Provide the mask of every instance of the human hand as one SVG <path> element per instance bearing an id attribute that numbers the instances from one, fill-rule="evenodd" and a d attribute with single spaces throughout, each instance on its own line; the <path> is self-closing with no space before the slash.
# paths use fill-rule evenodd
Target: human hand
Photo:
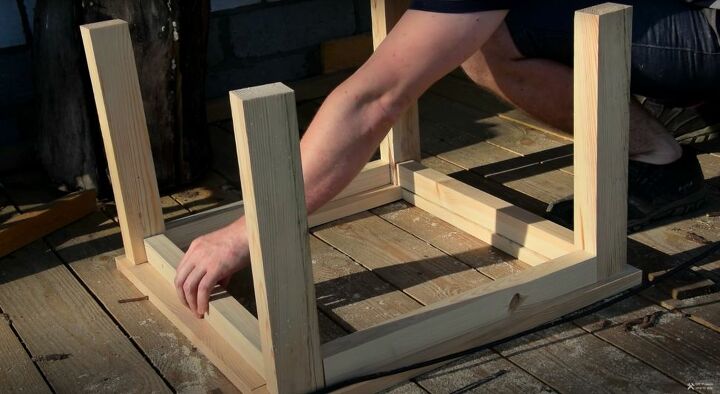
<path id="1" fill-rule="evenodd" d="M 178 296 L 183 304 L 189 308 L 198 318 L 202 318 L 208 310 L 210 293 L 218 283 L 226 285 L 232 275 L 249 264 L 249 252 L 244 218 L 241 219 L 223 228 L 195 239 L 191 244 L 176 271 L 175 285 Z"/>

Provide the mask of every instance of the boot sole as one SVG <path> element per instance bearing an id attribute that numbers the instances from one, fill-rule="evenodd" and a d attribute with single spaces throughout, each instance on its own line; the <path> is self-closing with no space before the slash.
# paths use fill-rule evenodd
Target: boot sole
<path id="1" fill-rule="evenodd" d="M 682 199 L 675 201 L 640 219 L 628 220 L 628 230 L 631 232 L 637 232 L 651 223 L 670 217 L 684 215 L 701 208 L 705 203 L 707 196 L 707 191 L 704 186 L 702 189 Z"/>

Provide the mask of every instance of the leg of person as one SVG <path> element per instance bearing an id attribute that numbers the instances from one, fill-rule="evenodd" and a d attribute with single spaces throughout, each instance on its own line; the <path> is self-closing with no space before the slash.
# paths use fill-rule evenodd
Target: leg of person
<path id="1" fill-rule="evenodd" d="M 572 71 L 570 67 L 572 56 L 572 15 L 575 9 L 591 5 L 597 1 L 549 0 L 540 4 L 528 4 L 510 12 L 506 24 L 500 27 L 487 44 L 462 65 L 467 73 L 479 84 L 495 92 L 506 100 L 545 121 L 565 130 L 572 130 Z M 701 203 L 704 196 L 702 172 L 694 154 L 688 150 L 681 150 L 664 126 L 634 101 L 631 106 L 631 158 L 629 180 L 629 226 L 639 228 L 652 220 L 672 214 L 679 214 L 695 208 Z M 633 61 L 634 89 L 662 97 L 699 97 L 711 93 L 701 91 L 703 83 L 688 80 L 692 77 L 704 79 L 715 87 L 716 78 L 709 72 L 699 76 L 693 75 L 692 70 L 696 63 L 689 59 L 684 62 L 667 54 L 686 54 L 693 43 L 683 42 L 663 42 L 661 35 L 672 36 L 675 31 L 685 31 L 689 35 L 706 36 L 708 25 L 701 11 L 673 0 L 648 1 L 626 1 L 635 6 Z M 572 202 L 565 202 L 553 206 L 553 212 L 562 222 L 572 223 Z M 713 49 L 705 47 L 695 49 L 702 54 Z M 665 81 L 670 74 L 680 81 Z M 548 92 L 552 92 L 553 100 L 547 100 Z M 678 40 L 675 36 L 665 40 Z"/>
<path id="2" fill-rule="evenodd" d="M 473 81 L 531 115 L 570 134 L 573 128 L 573 77 L 572 68 L 557 61 L 540 58 L 527 58 L 522 55 L 515 45 L 506 24 L 503 23 L 483 48 L 472 55 L 462 66 L 464 70 Z M 630 112 L 631 129 L 630 140 L 630 157 L 634 160 L 655 164 L 666 164 L 677 160 L 681 155 L 681 148 L 658 120 L 649 113 L 637 102 L 632 100 Z M 547 100 L 548 93 L 552 94 L 553 100 Z"/>

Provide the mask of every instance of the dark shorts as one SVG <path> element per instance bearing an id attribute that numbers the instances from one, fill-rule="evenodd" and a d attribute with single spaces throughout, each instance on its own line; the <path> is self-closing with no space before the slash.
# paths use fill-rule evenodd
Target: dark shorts
<path id="1" fill-rule="evenodd" d="M 616 0 L 616 2 L 634 6 L 633 16 L 632 55 L 632 89 L 635 93 L 680 106 L 720 97 L 720 43 L 716 11 L 692 6 L 676 0 Z M 517 47 L 524 56 L 530 58 L 545 58 L 571 65 L 573 57 L 573 15 L 575 10 L 605 2 L 594 0 L 520 0 L 510 11 L 506 20 L 510 33 Z"/>

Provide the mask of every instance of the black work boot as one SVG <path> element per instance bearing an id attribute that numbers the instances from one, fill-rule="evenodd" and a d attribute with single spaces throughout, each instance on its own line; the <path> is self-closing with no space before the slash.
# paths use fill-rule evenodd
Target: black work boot
<path id="1" fill-rule="evenodd" d="M 667 128 L 678 142 L 682 144 L 692 145 L 702 150 L 713 150 L 720 146 L 720 101 L 710 101 L 687 107 L 674 107 L 649 98 L 636 96 L 643 107 Z"/>
<path id="2" fill-rule="evenodd" d="M 638 231 L 649 223 L 671 216 L 682 215 L 701 207 L 705 200 L 706 192 L 702 171 L 695 152 L 687 146 L 683 146 L 683 154 L 679 159 L 671 163 L 663 165 L 658 165 L 630 160 L 628 174 L 628 228 L 630 232 Z M 573 199 L 566 199 L 552 204 L 548 208 L 548 216 L 552 219 L 571 228 L 573 224 Z"/>

